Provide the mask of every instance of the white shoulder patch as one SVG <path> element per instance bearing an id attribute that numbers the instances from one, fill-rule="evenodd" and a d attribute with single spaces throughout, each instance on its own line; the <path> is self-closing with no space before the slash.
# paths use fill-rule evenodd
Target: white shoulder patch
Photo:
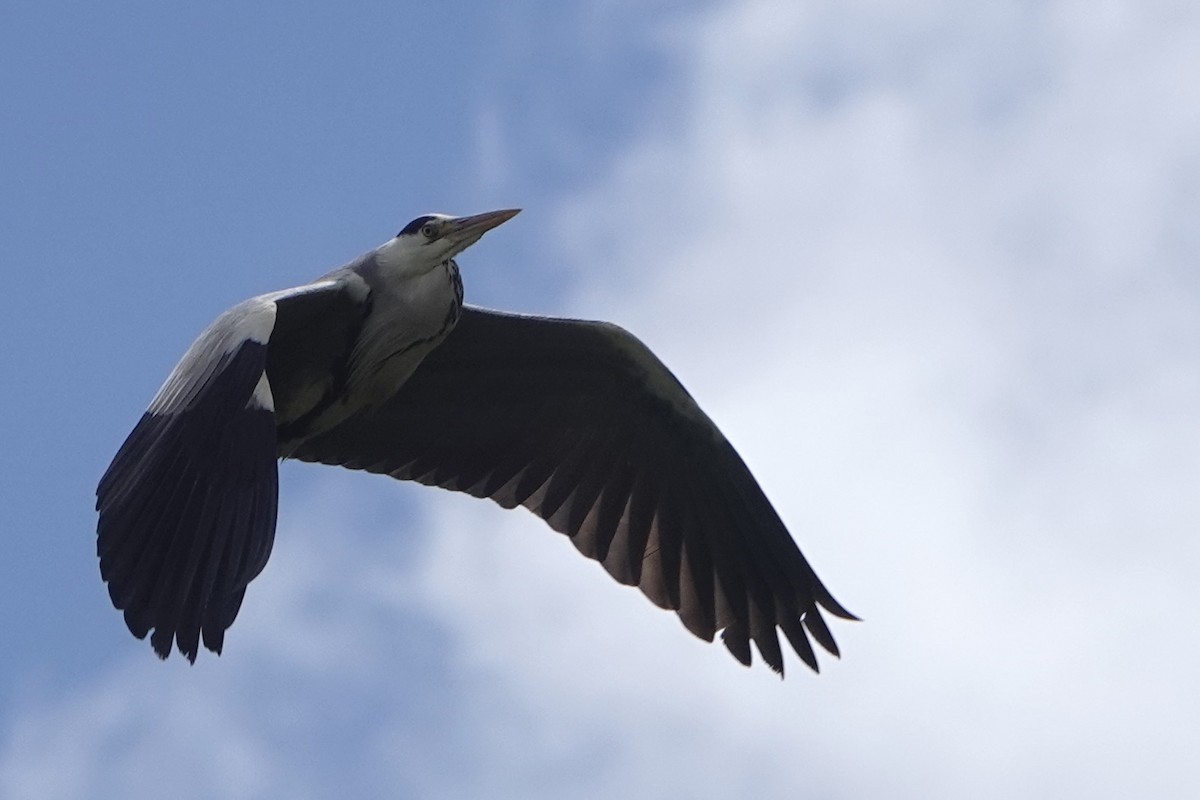
<path id="1" fill-rule="evenodd" d="M 188 408 L 194 401 L 198 394 L 241 346 L 248 340 L 260 345 L 267 345 L 275 323 L 276 307 L 273 295 L 261 295 L 238 304 L 221 315 L 201 333 L 172 371 L 148 407 L 151 413 L 171 413 Z"/>
<path id="2" fill-rule="evenodd" d="M 250 400 L 247 405 L 248 408 L 261 410 L 274 411 L 273 396 L 265 370 L 260 376 Z"/>
<path id="3" fill-rule="evenodd" d="M 264 346 L 268 344 L 276 322 L 277 301 L 285 298 L 326 291 L 335 286 L 349 283 L 351 292 L 366 295 L 366 284 L 360 287 L 342 276 L 269 293 L 243 301 L 221 314 L 192 344 L 152 400 L 148 411 L 157 414 L 177 412 L 190 407 L 200 393 L 247 341 Z M 269 386 L 263 378 L 249 402 L 263 408 L 273 408 L 273 400 Z"/>

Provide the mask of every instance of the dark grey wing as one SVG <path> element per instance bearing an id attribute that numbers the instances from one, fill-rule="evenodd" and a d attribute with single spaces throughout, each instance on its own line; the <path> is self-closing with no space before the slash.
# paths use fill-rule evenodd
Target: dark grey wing
<path id="1" fill-rule="evenodd" d="M 334 301 L 345 289 L 333 280 L 250 299 L 220 316 L 190 347 L 119 450 L 97 487 L 97 548 L 102 579 L 107 581 L 111 598 L 134 635 L 143 639 L 153 628 L 152 647 L 162 659 L 169 655 L 173 641 L 191 662 L 197 656 L 201 634 L 205 647 L 220 653 L 225 632 L 238 613 L 247 584 L 264 568 L 272 547 L 277 506 L 276 429 L 273 394 L 265 373 L 271 336 L 289 303 L 303 310 Z"/>
<path id="2" fill-rule="evenodd" d="M 751 663 L 750 639 L 773 670 L 782 671 L 783 663 L 776 628 L 781 628 L 798 655 L 815 670 L 818 666 L 804 628 L 831 654 L 838 650 L 816 606 L 853 620 L 821 584 L 739 455 L 663 364 L 637 338 L 611 324 L 503 314 L 467 307 L 456 329 L 383 408 L 354 418 L 300 446 L 293 457 L 382 473 L 492 499 L 508 509 L 520 503 L 569 536 L 583 554 L 599 561 L 618 582 L 638 586 L 658 606 L 676 610 L 687 629 L 710 642 L 719 629 L 730 652 L 745 665 Z"/>

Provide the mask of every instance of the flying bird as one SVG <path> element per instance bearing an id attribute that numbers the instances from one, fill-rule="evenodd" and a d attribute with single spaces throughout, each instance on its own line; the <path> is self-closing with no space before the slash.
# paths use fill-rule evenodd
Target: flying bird
<path id="1" fill-rule="evenodd" d="M 101 576 L 130 631 L 165 659 L 174 645 L 193 663 L 201 645 L 219 654 L 249 584 L 267 564 L 276 530 L 278 459 L 290 458 L 385 474 L 530 509 L 623 584 L 637 585 L 655 605 L 675 611 L 688 631 L 711 642 L 719 630 L 727 648 L 741 664 L 751 665 L 750 641 L 773 671 L 784 671 L 778 630 L 808 667 L 819 669 L 808 635 L 835 656 L 838 648 L 818 608 L 854 620 L 821 583 L 740 456 L 666 366 L 635 336 L 609 323 L 500 313 L 463 304 L 463 286 L 455 256 L 519 212 L 515 208 L 459 218 L 435 213 L 418 217 L 382 246 L 306 285 L 253 297 L 222 313 L 189 347 L 117 453 L 97 487 L 97 546 Z"/>

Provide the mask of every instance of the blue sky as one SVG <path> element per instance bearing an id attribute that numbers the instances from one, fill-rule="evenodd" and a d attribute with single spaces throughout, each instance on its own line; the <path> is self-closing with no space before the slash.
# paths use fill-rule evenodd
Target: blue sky
<path id="1" fill-rule="evenodd" d="M 0 795 L 19 797 L 315 797 L 328 796 L 649 797 L 807 794 L 820 797 L 1194 797 L 1200 643 L 1196 630 L 1200 460 L 1200 11 L 1175 2 L 741 2 L 395 6 L 240 5 L 172 10 L 78 4 L 9 4 L 0 21 L 0 252 L 6 283 L 0 534 L 4 653 L 0 660 Z M 785 682 L 698 640 L 528 515 L 417 486 L 310 465 L 283 465 L 279 532 L 271 564 L 251 588 L 223 656 L 159 663 L 110 606 L 94 560 L 94 482 L 187 343 L 220 311 L 245 297 L 305 281 L 377 244 L 423 211 L 466 213 L 517 205 L 526 212 L 461 257 L 469 302 L 510 309 L 616 320 L 660 353 L 740 449 L 831 590 L 866 622 L 834 626 L 845 656 L 812 677 L 793 659 Z"/>

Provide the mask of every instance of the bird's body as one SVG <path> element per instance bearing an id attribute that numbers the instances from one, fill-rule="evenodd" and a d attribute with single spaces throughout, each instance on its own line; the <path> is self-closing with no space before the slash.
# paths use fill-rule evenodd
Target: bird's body
<path id="1" fill-rule="evenodd" d="M 294 333 L 298 340 L 293 347 L 280 346 L 279 351 L 300 353 L 302 358 L 268 364 L 268 377 L 272 386 L 282 388 L 276 407 L 278 422 L 287 435 L 280 440 L 285 447 L 297 438 L 330 428 L 358 411 L 374 408 L 386 401 L 409 377 L 424 357 L 446 339 L 459 319 L 463 302 L 463 289 L 458 265 L 450 258 L 417 275 L 406 274 L 397 263 L 404 253 L 390 253 L 386 246 L 320 278 L 316 283 L 331 282 L 330 292 L 344 296 L 360 312 L 342 315 L 347 324 L 339 338 L 342 348 L 331 348 L 325 359 L 316 361 L 307 355 L 324 342 L 303 339 L 325 339 L 324 325 L 305 326 Z"/>
<path id="2" fill-rule="evenodd" d="M 806 663 L 817 668 L 804 628 L 828 650 L 838 652 L 816 606 L 851 619 L 817 579 L 741 459 L 678 381 L 641 342 L 614 325 L 513 315 L 466 307 L 455 255 L 517 212 L 505 211 L 468 217 L 420 216 L 383 246 L 308 285 L 252 298 L 222 314 L 187 351 L 120 450 L 97 488 L 98 554 L 112 599 L 135 636 L 148 635 L 161 658 L 175 645 L 193 660 L 201 643 L 219 653 L 249 583 L 264 567 L 273 542 L 277 496 L 276 458 L 288 457 L 373 471 L 490 498 L 508 508 L 524 504 L 624 583 L 637 585 L 658 605 L 676 610 L 689 630 L 708 640 L 720 629 L 732 654 L 749 665 L 751 638 L 771 668 L 782 671 L 777 626 Z"/>

